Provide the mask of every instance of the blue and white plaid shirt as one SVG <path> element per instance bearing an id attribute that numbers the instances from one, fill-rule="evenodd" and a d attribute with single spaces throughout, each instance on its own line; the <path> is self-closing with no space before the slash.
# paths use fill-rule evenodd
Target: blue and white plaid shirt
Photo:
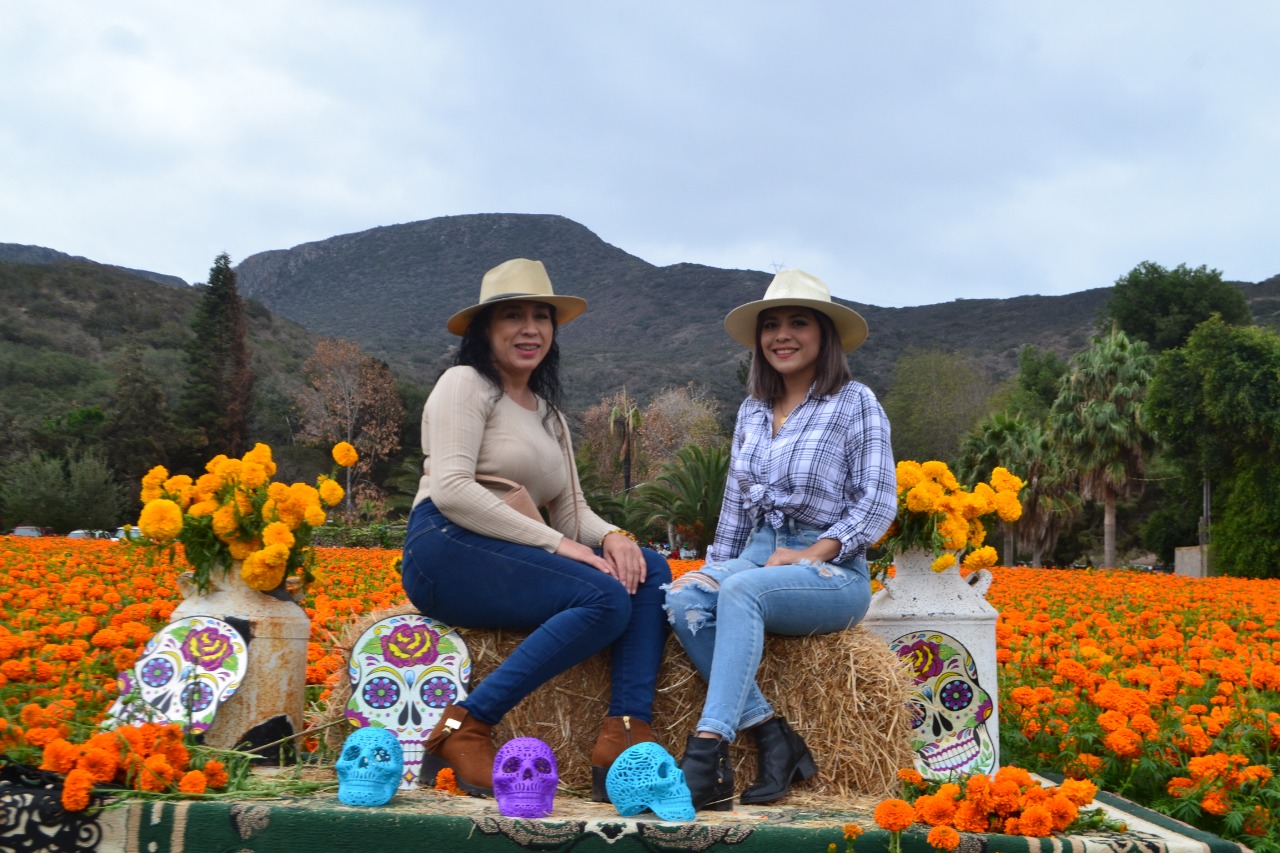
<path id="1" fill-rule="evenodd" d="M 733 441 L 732 456 L 716 537 L 707 554 L 707 562 L 721 562 L 741 555 L 761 515 L 774 529 L 781 529 L 789 518 L 806 526 L 826 528 L 823 537 L 840 541 L 841 551 L 831 562 L 842 562 L 865 553 L 867 547 L 881 537 L 895 517 L 897 507 L 896 478 L 888 421 L 875 395 L 863 384 L 850 380 L 834 395 L 823 397 L 808 396 L 788 417 L 776 436 L 772 435 L 772 405 L 749 396 L 739 409 Z"/>

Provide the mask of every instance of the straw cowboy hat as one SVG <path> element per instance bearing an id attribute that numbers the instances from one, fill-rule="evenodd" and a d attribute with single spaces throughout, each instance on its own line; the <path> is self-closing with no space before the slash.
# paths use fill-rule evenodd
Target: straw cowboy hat
<path id="1" fill-rule="evenodd" d="M 724 319 L 724 327 L 731 337 L 748 348 L 756 347 L 757 316 L 763 311 L 778 306 L 800 306 L 822 313 L 832 320 L 838 332 L 843 350 L 846 354 L 859 347 L 867 338 L 868 328 L 863 317 L 853 310 L 833 302 L 827 285 L 817 278 L 803 271 L 791 269 L 778 272 L 770 283 L 763 299 L 747 303 L 732 310 Z"/>
<path id="2" fill-rule="evenodd" d="M 556 325 L 563 325 L 583 313 L 587 306 L 587 301 L 579 297 L 554 294 L 551 281 L 541 261 L 517 258 L 505 262 L 489 270 L 483 277 L 478 303 L 454 314 L 447 322 L 448 331 L 460 337 L 466 332 L 474 316 L 486 306 L 506 301 L 531 300 L 551 304 L 556 308 Z"/>

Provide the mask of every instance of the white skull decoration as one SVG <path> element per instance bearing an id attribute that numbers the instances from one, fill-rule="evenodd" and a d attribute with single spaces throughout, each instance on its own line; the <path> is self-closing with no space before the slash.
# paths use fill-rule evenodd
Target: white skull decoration
<path id="1" fill-rule="evenodd" d="M 248 665 L 248 645 L 238 630 L 223 620 L 205 616 L 194 616 L 181 619 L 162 628 L 147 644 L 134 668 L 118 673 L 119 696 L 109 709 L 101 725 L 105 729 L 147 721 L 176 723 L 192 734 L 199 734 L 210 728 L 219 705 L 233 695 L 241 684 Z"/>
<path id="2" fill-rule="evenodd" d="M 990 773 L 995 771 L 995 752 L 985 725 L 994 710 L 990 695 L 979 685 L 977 667 L 972 656 L 958 640 L 947 634 L 935 631 L 919 631 L 902 636 L 891 644 L 891 650 L 911 664 L 915 677 L 915 694 L 911 703 L 913 732 L 912 745 L 917 752 L 916 767 L 927 779 L 946 779 L 977 773 Z"/>
<path id="3" fill-rule="evenodd" d="M 536 738 L 522 737 L 509 740 L 497 751 L 493 767 L 493 791 L 501 814 L 510 817 L 538 818 L 548 816 L 552 813 L 559 776 L 555 756 L 550 746 Z"/>
<path id="4" fill-rule="evenodd" d="M 453 629 L 444 624 L 417 614 L 401 614 L 378 621 L 361 634 L 351 650 L 347 673 L 353 688 L 344 714 L 355 727 L 378 726 L 392 732 L 399 741 L 404 756 L 402 789 L 417 788 L 424 754 L 423 743 L 427 735 L 442 716 L 444 708 L 467 697 L 472 662 L 465 644 Z"/>
<path id="5" fill-rule="evenodd" d="M 364 806 L 381 806 L 393 797 L 400 784 L 403 768 L 403 755 L 399 742 L 393 733 L 381 728 L 364 728 L 352 732 L 345 741 L 340 759 L 335 763 L 339 779 L 339 800 L 347 805 Z"/>
<path id="6" fill-rule="evenodd" d="M 632 816 L 649 809 L 664 821 L 690 821 L 696 817 L 691 794 L 682 771 L 668 752 L 655 742 L 641 742 L 624 750 L 609 769 L 606 779 L 606 789 L 610 800 L 621 815 Z"/>

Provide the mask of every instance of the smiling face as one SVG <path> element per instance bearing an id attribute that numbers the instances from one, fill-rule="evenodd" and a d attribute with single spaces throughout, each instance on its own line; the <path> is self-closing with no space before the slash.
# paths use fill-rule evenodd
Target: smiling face
<path id="1" fill-rule="evenodd" d="M 528 300 L 518 300 L 499 304 L 494 307 L 487 330 L 487 335 L 493 364 L 506 384 L 527 385 L 530 376 L 546 356 L 554 340 L 555 324 L 552 307 L 546 303 Z"/>
<path id="2" fill-rule="evenodd" d="M 766 360 L 783 378 L 785 383 L 797 382 L 808 386 L 813 380 L 821 348 L 822 332 L 814 312 L 806 308 L 783 306 L 761 312 L 759 323 L 760 333 L 760 345 Z"/>

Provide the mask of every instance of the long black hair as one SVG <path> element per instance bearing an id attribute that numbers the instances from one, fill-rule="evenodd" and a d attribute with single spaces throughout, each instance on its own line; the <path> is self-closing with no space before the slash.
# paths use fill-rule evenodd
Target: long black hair
<path id="1" fill-rule="evenodd" d="M 814 396 L 827 396 L 835 393 L 852 379 L 836 325 L 825 313 L 812 309 L 806 309 L 814 315 L 821 332 L 819 353 L 817 357 L 814 385 Z M 749 394 L 764 402 L 774 403 L 782 398 L 785 388 L 781 374 L 766 360 L 761 343 L 761 335 L 765 311 L 757 314 L 754 353 L 750 367 L 747 385 Z"/>
<path id="2" fill-rule="evenodd" d="M 496 304 L 486 306 L 474 315 L 461 340 L 454 364 L 472 367 L 493 384 L 499 397 L 503 394 L 502 378 L 493 362 L 488 330 Z M 558 413 L 562 405 L 563 394 L 559 370 L 560 352 L 557 338 L 556 307 L 549 303 L 541 303 L 549 309 L 553 326 L 552 340 L 545 356 L 532 373 L 529 380 L 529 388 L 548 404 L 548 415 L 553 416 Z"/>

